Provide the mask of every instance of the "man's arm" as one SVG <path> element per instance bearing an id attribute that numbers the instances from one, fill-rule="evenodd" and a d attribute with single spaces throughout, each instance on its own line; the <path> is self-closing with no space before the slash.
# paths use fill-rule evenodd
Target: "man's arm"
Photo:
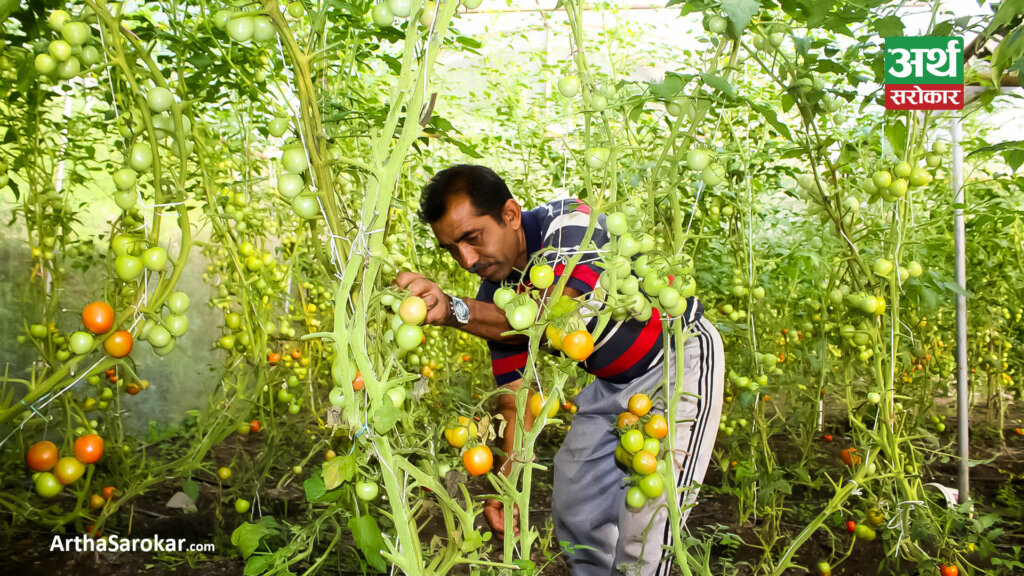
<path id="1" fill-rule="evenodd" d="M 436 283 L 422 275 L 403 270 L 397 277 L 395 283 L 400 289 L 409 289 L 410 293 L 423 299 L 428 308 L 425 323 L 434 325 L 454 327 L 468 333 L 491 341 L 511 343 L 525 342 L 527 338 L 523 335 L 502 336 L 503 333 L 512 330 L 504 311 L 495 304 L 470 298 L 464 299 L 470 310 L 470 322 L 465 325 L 459 325 L 452 319 L 448 295 L 443 292 Z M 562 294 L 572 297 L 580 296 L 581 292 L 566 286 Z"/>

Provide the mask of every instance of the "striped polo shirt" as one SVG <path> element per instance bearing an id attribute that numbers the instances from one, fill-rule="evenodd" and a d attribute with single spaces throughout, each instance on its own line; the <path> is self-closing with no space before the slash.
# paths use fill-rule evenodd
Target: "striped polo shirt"
<path id="1" fill-rule="evenodd" d="M 634 379 L 659 363 L 663 354 L 662 328 L 659 311 L 655 307 L 649 321 L 643 322 L 630 318 L 618 322 L 610 321 L 595 343 L 594 352 L 580 365 L 585 371 L 607 381 L 619 384 Z M 568 260 L 578 252 L 590 221 L 590 207 L 575 198 L 553 201 L 521 214 L 529 261 L 540 250 L 551 247 L 556 250 L 544 252 L 544 258 L 554 269 L 556 283 L 560 278 Z M 528 345 L 488 341 L 496 384 L 503 385 L 521 378 L 528 361 Z M 599 252 L 595 249 L 582 254 L 566 285 L 585 294 L 591 292 L 598 286 L 602 268 Z M 475 299 L 492 303 L 495 291 L 503 285 L 514 287 L 520 293 L 530 288 L 528 269 L 522 272 L 514 271 L 500 284 L 483 279 Z M 685 326 L 694 323 L 704 314 L 699 301 L 690 296 L 683 320 Z M 600 215 L 592 236 L 592 243 L 598 249 L 609 241 L 604 215 Z M 588 318 L 587 328 L 592 334 L 598 323 L 598 317 Z"/>

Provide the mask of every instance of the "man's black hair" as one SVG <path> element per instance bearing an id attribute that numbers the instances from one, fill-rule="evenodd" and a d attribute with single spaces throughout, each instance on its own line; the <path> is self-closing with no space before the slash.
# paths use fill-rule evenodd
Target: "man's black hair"
<path id="1" fill-rule="evenodd" d="M 502 212 L 507 200 L 513 198 L 504 180 L 491 169 L 484 166 L 459 164 L 438 172 L 424 188 L 421 196 L 419 216 L 425 224 L 432 224 L 444 217 L 450 197 L 461 194 L 467 194 L 478 215 L 488 215 L 502 223 Z"/>

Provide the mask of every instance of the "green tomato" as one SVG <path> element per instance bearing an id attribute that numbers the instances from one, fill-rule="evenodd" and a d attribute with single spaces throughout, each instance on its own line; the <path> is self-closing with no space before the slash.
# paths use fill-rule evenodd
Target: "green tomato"
<path id="1" fill-rule="evenodd" d="M 146 338 L 154 348 L 160 348 L 168 345 L 172 341 L 172 336 L 169 330 L 165 327 L 161 325 L 156 325 L 149 330 Z"/>
<path id="2" fill-rule="evenodd" d="M 400 349 L 407 351 L 415 350 L 421 344 L 423 337 L 422 329 L 417 325 L 403 324 L 395 330 L 395 336 L 396 342 Z"/>
<path id="3" fill-rule="evenodd" d="M 181 337 L 187 332 L 189 325 L 187 316 L 180 314 L 171 314 L 166 317 L 164 321 L 164 325 L 170 333 L 176 337 Z"/>
<path id="4" fill-rule="evenodd" d="M 658 292 L 658 299 L 662 308 L 667 310 L 677 307 L 681 299 L 679 292 L 673 287 L 666 286 Z"/>
<path id="5" fill-rule="evenodd" d="M 642 433 L 638 430 L 629 430 L 620 437 L 620 444 L 629 454 L 634 454 L 643 449 L 644 437 Z"/>
<path id="6" fill-rule="evenodd" d="M 406 18 L 411 14 L 412 6 L 411 0 L 387 0 L 387 3 L 392 13 L 399 18 Z"/>
<path id="7" fill-rule="evenodd" d="M 371 16 L 373 23 L 380 27 L 390 26 L 393 24 L 395 16 L 386 3 L 374 5 L 371 11 Z"/>
<path id="8" fill-rule="evenodd" d="M 252 38 L 255 29 L 255 25 L 252 17 L 247 15 L 232 17 L 226 24 L 226 32 L 231 39 L 237 42 L 244 42 Z"/>
<path id="9" fill-rule="evenodd" d="M 87 24 L 83 22 L 66 22 L 61 29 L 61 36 L 66 42 L 72 46 L 83 46 L 90 37 L 91 30 Z"/>
<path id="10" fill-rule="evenodd" d="M 584 156 L 584 159 L 587 166 L 592 169 L 597 170 L 603 169 L 606 165 L 610 156 L 610 149 L 605 147 L 596 147 L 587 149 Z"/>
<path id="11" fill-rule="evenodd" d="M 137 172 L 145 172 L 151 167 L 154 159 L 153 154 L 149 146 L 143 142 L 136 142 L 130 150 L 129 157 L 129 166 Z"/>
<path id="12" fill-rule="evenodd" d="M 901 161 L 894 166 L 892 173 L 898 178 L 905 178 L 909 176 L 911 172 L 912 167 L 909 163 L 905 161 Z"/>
<path id="13" fill-rule="evenodd" d="M 708 20 L 708 30 L 713 33 L 718 34 L 724 33 L 727 27 L 728 23 L 726 19 L 718 16 L 714 16 Z"/>
<path id="14" fill-rule="evenodd" d="M 237 514 L 243 514 L 247 513 L 250 509 L 251 505 L 250 501 L 244 499 L 238 498 L 234 503 L 234 508 Z"/>
<path id="15" fill-rule="evenodd" d="M 887 189 L 892 183 L 892 176 L 887 170 L 880 170 L 873 173 L 872 180 L 875 186 L 879 189 Z"/>
<path id="16" fill-rule="evenodd" d="M 173 93 L 168 89 L 162 86 L 158 86 L 149 91 L 146 98 L 147 104 L 153 113 L 159 114 L 170 109 L 175 101 Z"/>
<path id="17" fill-rule="evenodd" d="M 922 167 L 915 167 L 910 174 L 910 184 L 916 187 L 925 186 L 931 183 L 933 179 L 932 174 Z"/>
<path id="18" fill-rule="evenodd" d="M 271 120 L 268 126 L 268 130 L 271 135 L 275 137 L 281 137 L 290 129 L 290 119 L 281 117 L 282 118 L 275 118 Z"/>
<path id="19" fill-rule="evenodd" d="M 301 409 L 300 405 L 295 403 L 291 403 L 288 408 L 289 413 L 294 415 L 299 413 Z"/>
<path id="20" fill-rule="evenodd" d="M 361 481 L 356 483 L 355 488 L 356 495 L 360 500 L 367 501 L 371 501 L 377 497 L 379 489 L 377 484 L 370 482 Z"/>
<path id="21" fill-rule="evenodd" d="M 854 530 L 854 536 L 859 539 L 869 542 L 874 540 L 876 537 L 876 532 L 871 528 L 865 524 L 861 523 L 856 526 Z"/>
<path id="22" fill-rule="evenodd" d="M 129 255 L 122 255 L 115 258 L 115 271 L 119 278 L 126 282 L 131 282 L 136 280 L 142 273 L 144 269 L 143 261 L 137 257 Z"/>
<path id="23" fill-rule="evenodd" d="M 190 299 L 187 293 L 179 291 L 178 292 L 174 292 L 169 295 L 166 301 L 168 308 L 175 314 L 183 314 L 188 310 L 190 303 Z"/>
<path id="24" fill-rule="evenodd" d="M 287 9 L 289 16 L 296 19 L 300 18 L 304 15 L 305 11 L 304 7 L 301 1 L 295 1 L 288 4 Z"/>
<path id="25" fill-rule="evenodd" d="M 687 167 L 691 169 L 700 171 L 705 169 L 709 165 L 711 158 L 708 151 L 700 148 L 696 148 L 688 151 L 686 157 Z"/>
<path id="26" fill-rule="evenodd" d="M 135 171 L 128 168 L 121 168 L 114 173 L 112 178 L 117 189 L 124 191 L 132 190 L 135 186 L 137 182 L 137 175 Z"/>
<path id="27" fill-rule="evenodd" d="M 503 287 L 496 290 L 493 299 L 494 304 L 503 309 L 515 298 L 516 292 L 512 289 L 507 287 Z"/>
<path id="28" fill-rule="evenodd" d="M 40 339 L 44 338 L 48 333 L 47 327 L 42 324 L 34 324 L 30 326 L 29 331 L 33 338 Z"/>
<path id="29" fill-rule="evenodd" d="M 269 17 L 260 15 L 253 17 L 253 22 L 254 28 L 252 37 L 255 42 L 265 42 L 276 37 L 277 31 L 273 23 Z"/>
<path id="30" fill-rule="evenodd" d="M 163 247 L 155 246 L 146 250 L 142 255 L 143 262 L 146 268 L 152 271 L 158 271 L 162 270 L 167 266 L 168 260 L 168 256 L 166 251 Z"/>
<path id="31" fill-rule="evenodd" d="M 542 290 L 546 289 L 552 285 L 554 281 L 554 273 L 552 267 L 546 264 L 542 264 L 540 265 L 536 265 L 531 268 L 529 276 L 531 284 L 536 288 Z"/>
<path id="32" fill-rule="evenodd" d="M 628 232 L 628 222 L 625 214 L 621 212 L 616 212 L 608 215 L 605 222 L 605 226 L 609 234 L 613 236 L 622 236 Z"/>
<path id="33" fill-rule="evenodd" d="M 406 392 L 404 388 L 399 386 L 388 389 L 386 393 L 395 408 L 402 408 L 403 405 L 406 398 Z"/>
<path id="34" fill-rule="evenodd" d="M 482 4 L 482 0 L 462 0 L 462 5 L 468 10 L 473 10 L 477 8 Z"/>
<path id="35" fill-rule="evenodd" d="M 626 258 L 630 258 L 639 252 L 641 248 L 641 245 L 629 232 L 619 237 L 617 241 L 618 254 Z"/>
<path id="36" fill-rule="evenodd" d="M 123 211 L 127 211 L 134 207 L 138 199 L 138 194 L 134 191 L 130 190 L 128 191 L 119 191 L 114 194 L 114 200 L 116 205 Z"/>
<path id="37" fill-rule="evenodd" d="M 633 509 L 640 509 L 647 503 L 648 498 L 641 488 L 634 486 L 627 491 L 626 498 L 626 502 L 629 507 Z"/>
<path id="38" fill-rule="evenodd" d="M 726 175 L 724 167 L 720 164 L 716 163 L 709 163 L 702 171 L 702 178 L 706 186 L 712 187 L 720 185 L 724 180 Z"/>
<path id="39" fill-rule="evenodd" d="M 329 396 L 329 401 L 332 406 L 337 407 L 342 407 L 344 404 L 344 388 L 336 386 L 331 389 Z"/>
<path id="40" fill-rule="evenodd" d="M 301 194 L 292 199 L 291 204 L 293 209 L 298 216 L 305 219 L 312 219 L 320 216 L 320 208 L 317 196 L 312 194 Z"/>
<path id="41" fill-rule="evenodd" d="M 283 151 L 281 161 L 283 166 L 288 172 L 297 173 L 303 173 L 308 167 L 305 151 L 301 146 L 290 146 Z"/>
<path id="42" fill-rule="evenodd" d="M 56 71 L 57 63 L 49 54 L 43 53 L 35 55 L 34 65 L 38 74 L 43 75 L 51 75 Z"/>
<path id="43" fill-rule="evenodd" d="M 51 472 L 41 472 L 35 478 L 35 488 L 37 493 L 44 498 L 53 498 L 62 491 L 63 486 Z"/>
<path id="44" fill-rule="evenodd" d="M 533 325 L 536 320 L 537 308 L 535 303 L 529 302 L 524 304 L 517 306 L 507 313 L 507 319 L 514 330 L 523 330 Z"/>
<path id="45" fill-rule="evenodd" d="M 888 190 L 890 194 L 891 194 L 898 198 L 904 198 L 908 189 L 908 181 L 903 178 L 898 178 L 891 183 Z"/>
<path id="46" fill-rule="evenodd" d="M 907 265 L 907 269 L 911 277 L 915 278 L 920 277 L 923 273 L 923 267 L 918 261 L 912 261 Z"/>
<path id="47" fill-rule="evenodd" d="M 69 341 L 69 348 L 74 354 L 81 355 L 88 353 L 94 346 L 94 338 L 90 333 L 83 331 L 79 331 L 72 334 Z"/>
<path id="48" fill-rule="evenodd" d="M 878 258 L 873 265 L 873 270 L 876 275 L 884 277 L 888 277 L 892 273 L 894 265 L 892 261 L 882 258 Z"/>
<path id="49" fill-rule="evenodd" d="M 557 85 L 557 89 L 562 96 L 566 98 L 571 98 L 577 95 L 580 89 L 580 81 L 578 77 L 574 76 L 567 76 L 558 80 Z"/>
<path id="50" fill-rule="evenodd" d="M 664 489 L 663 478 L 656 472 L 645 476 L 639 481 L 638 486 L 639 488 L 647 498 L 659 498 L 662 494 Z"/>
<path id="51" fill-rule="evenodd" d="M 71 17 L 69 13 L 64 10 L 58 9 L 51 12 L 47 19 L 47 23 L 51 30 L 60 32 L 68 21 L 69 22 Z"/>
<path id="52" fill-rule="evenodd" d="M 660 441 L 656 438 L 645 438 L 643 445 L 642 450 L 649 452 L 655 455 L 659 454 L 661 448 Z"/>
<path id="53" fill-rule="evenodd" d="M 71 45 L 67 42 L 63 40 L 55 40 L 49 43 L 48 50 L 47 50 L 50 55 L 56 62 L 61 62 L 65 61 L 71 57 Z"/>

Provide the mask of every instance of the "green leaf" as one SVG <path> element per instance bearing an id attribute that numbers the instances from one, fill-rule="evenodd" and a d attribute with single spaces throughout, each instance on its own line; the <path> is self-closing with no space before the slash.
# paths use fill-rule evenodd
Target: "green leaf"
<path id="1" fill-rule="evenodd" d="M 304 481 L 303 485 L 307 502 L 318 502 L 326 493 L 326 487 L 323 479 L 321 475 L 313 474 Z"/>
<path id="2" fill-rule="evenodd" d="M 373 418 L 373 426 L 375 431 L 379 434 L 385 434 L 393 429 L 395 425 L 402 417 L 403 413 L 401 409 L 397 408 L 389 402 L 381 402 L 374 411 Z"/>
<path id="3" fill-rule="evenodd" d="M 873 27 L 878 34 L 883 37 L 896 36 L 902 36 L 904 32 L 904 25 L 902 19 L 894 15 L 892 15 L 879 19 L 873 23 Z"/>
<path id="4" fill-rule="evenodd" d="M 996 144 L 979 148 L 967 154 L 966 159 L 979 154 L 999 152 L 1009 149 L 1014 150 L 1024 150 L 1024 140 L 1018 140 L 1014 141 L 1006 141 Z"/>
<path id="5" fill-rule="evenodd" d="M 247 576 L 254 576 L 266 572 L 274 562 L 276 559 L 276 554 L 261 554 L 249 558 L 244 567 L 244 574 Z"/>
<path id="6" fill-rule="evenodd" d="M 667 100 L 671 100 L 693 77 L 693 75 L 684 75 L 668 72 L 665 77 L 664 81 L 655 83 L 649 83 L 650 91 L 656 98 Z"/>
<path id="7" fill-rule="evenodd" d="M 238 548 L 242 552 L 243 557 L 247 558 L 256 550 L 259 545 L 260 540 L 266 536 L 278 533 L 278 525 L 272 516 L 264 516 L 256 523 L 244 523 L 234 530 L 231 537 L 232 544 Z"/>
<path id="8" fill-rule="evenodd" d="M 884 132 L 887 140 L 891 144 L 894 155 L 901 156 L 906 148 L 907 130 L 905 125 L 899 121 L 895 121 L 886 125 Z"/>
<path id="9" fill-rule="evenodd" d="M 350 518 L 347 525 L 352 534 L 357 547 L 362 552 L 368 563 L 379 572 L 385 572 L 387 567 L 380 552 L 385 549 L 385 544 L 376 520 L 369 514 L 357 517 Z"/>
<path id="10" fill-rule="evenodd" d="M 707 85 L 712 87 L 727 95 L 730 98 L 736 98 L 737 96 L 731 85 L 725 78 L 715 75 L 707 73 L 701 73 L 701 78 Z"/>
<path id="11" fill-rule="evenodd" d="M 778 132 L 788 140 L 792 140 L 792 136 L 788 126 L 779 120 L 776 113 L 773 109 L 761 105 L 747 99 L 744 99 L 751 108 L 763 116 L 767 122 L 773 126 Z"/>
<path id="12" fill-rule="evenodd" d="M 721 6 L 731 24 L 733 34 L 739 36 L 748 25 L 753 16 L 760 11 L 761 5 L 758 0 L 722 0 Z"/>
<path id="13" fill-rule="evenodd" d="M 192 502 L 198 501 L 199 489 L 197 483 L 196 483 L 190 479 L 184 481 L 182 487 L 182 491 L 194 501 Z"/>
<path id="14" fill-rule="evenodd" d="M 357 471 L 357 464 L 354 455 L 349 454 L 345 456 L 336 457 L 331 460 L 324 463 L 322 470 L 323 483 L 326 490 L 331 490 L 352 479 Z"/>

